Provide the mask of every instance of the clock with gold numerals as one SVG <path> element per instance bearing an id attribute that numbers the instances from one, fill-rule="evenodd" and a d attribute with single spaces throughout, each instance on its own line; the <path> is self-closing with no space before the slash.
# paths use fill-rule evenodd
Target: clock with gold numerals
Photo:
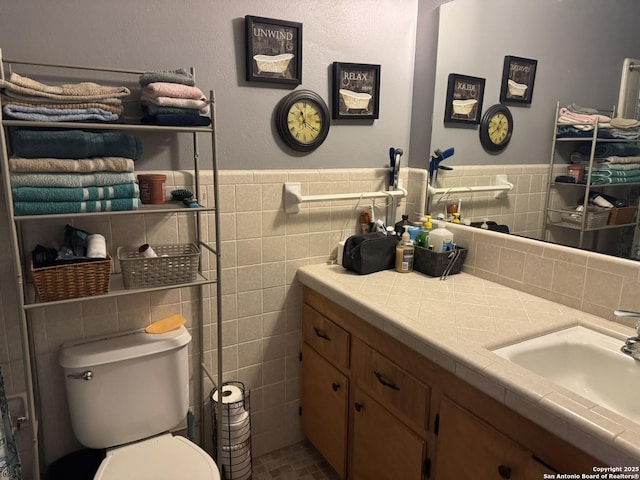
<path id="1" fill-rule="evenodd" d="M 330 115 L 328 107 L 322 98 L 315 92 L 308 90 L 295 90 L 280 101 L 277 107 L 275 119 L 278 132 L 283 141 L 291 148 L 300 152 L 310 152 L 320 146 L 325 140 L 328 134 L 330 125 Z"/>
<path id="2" fill-rule="evenodd" d="M 501 104 L 497 104 L 488 108 L 484 114 L 481 121 L 479 132 L 481 144 L 488 152 L 498 153 L 505 149 L 511 139 L 513 128 L 513 119 L 510 110 L 505 106 Z"/>

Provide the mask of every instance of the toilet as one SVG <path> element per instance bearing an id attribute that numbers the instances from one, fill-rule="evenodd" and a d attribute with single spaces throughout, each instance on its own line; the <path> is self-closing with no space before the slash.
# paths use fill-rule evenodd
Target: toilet
<path id="1" fill-rule="evenodd" d="M 150 334 L 140 331 L 84 340 L 63 345 L 58 361 L 63 368 L 72 428 L 78 441 L 87 448 L 108 450 L 93 480 L 166 480 L 180 478 L 195 480 L 220 480 L 218 467 L 211 457 L 196 444 L 181 436 L 173 435 L 168 431 L 177 426 L 186 416 L 189 404 L 188 346 L 192 336 L 182 327 L 164 334 Z"/>

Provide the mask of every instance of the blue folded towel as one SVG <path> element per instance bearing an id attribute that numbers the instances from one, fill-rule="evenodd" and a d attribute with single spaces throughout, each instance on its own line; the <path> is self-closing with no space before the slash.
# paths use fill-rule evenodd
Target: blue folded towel
<path id="1" fill-rule="evenodd" d="M 102 200 L 120 198 L 139 198 L 139 188 L 137 183 L 127 183 L 125 184 L 118 184 L 111 186 L 103 186 L 66 188 L 60 187 L 22 187 L 12 188 L 12 194 L 14 202 L 68 202 L 79 201 Z"/>
<path id="2" fill-rule="evenodd" d="M 115 211 L 126 211 L 138 209 L 141 203 L 139 198 L 125 198 L 119 199 L 95 201 L 77 202 L 14 202 L 14 213 L 16 216 L 60 214 Z"/>
<path id="3" fill-rule="evenodd" d="M 600 158 L 614 156 L 636 156 L 640 155 L 640 149 L 638 146 L 626 143 L 611 142 L 613 143 L 596 143 L 594 154 L 595 158 Z M 591 143 L 586 143 L 577 147 L 576 151 L 581 154 L 586 156 L 590 155 L 591 149 Z"/>
<path id="4" fill-rule="evenodd" d="M 47 174 L 31 173 L 24 173 L 12 172 L 10 175 L 10 182 L 12 187 L 77 187 L 102 186 L 109 186 L 127 183 L 132 183 L 136 181 L 134 173 L 130 172 L 96 172 L 88 174 L 46 173 Z"/>
<path id="5" fill-rule="evenodd" d="M 21 120 L 34 121 L 69 122 L 98 121 L 96 122 L 113 122 L 118 120 L 119 116 L 114 113 L 98 108 L 72 109 L 61 109 L 36 106 L 27 106 L 12 104 L 8 104 L 3 107 L 4 112 L 7 117 Z"/>
<path id="6" fill-rule="evenodd" d="M 159 114 L 151 116 L 146 116 L 141 119 L 141 123 L 148 124 L 166 126 L 207 126 L 211 124 L 211 120 L 210 117 L 200 115 L 180 114 Z"/>
<path id="7" fill-rule="evenodd" d="M 11 131 L 11 146 L 12 156 L 28 158 L 42 158 L 46 157 L 53 158 L 76 159 L 95 157 L 122 157 L 136 160 L 141 157 L 143 149 L 142 140 L 136 137 L 123 132 L 110 131 L 106 132 L 90 132 L 79 130 L 49 130 L 27 129 L 16 129 Z"/>

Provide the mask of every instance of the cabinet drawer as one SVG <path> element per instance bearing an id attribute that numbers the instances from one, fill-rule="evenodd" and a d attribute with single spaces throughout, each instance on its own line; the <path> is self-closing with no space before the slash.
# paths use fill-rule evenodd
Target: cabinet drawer
<path id="1" fill-rule="evenodd" d="M 354 339 L 352 353 L 352 376 L 358 384 L 367 389 L 382 404 L 403 415 L 419 429 L 428 429 L 428 418 L 430 399 L 430 388 L 423 384 L 389 360 L 358 339 Z"/>
<path id="2" fill-rule="evenodd" d="M 302 333 L 304 341 L 337 367 L 344 369 L 349 369 L 349 358 L 350 334 L 346 331 L 307 305 L 303 305 Z"/>

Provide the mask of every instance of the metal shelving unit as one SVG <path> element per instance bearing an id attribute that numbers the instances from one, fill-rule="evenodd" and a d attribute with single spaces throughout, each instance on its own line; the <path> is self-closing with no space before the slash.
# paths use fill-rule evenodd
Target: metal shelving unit
<path id="1" fill-rule="evenodd" d="M 222 304 L 220 231 L 219 200 L 219 186 L 217 158 L 215 96 L 210 90 L 209 97 L 211 127 L 185 127 L 161 126 L 125 123 L 41 122 L 3 119 L 0 109 L 0 147 L 2 164 L 2 180 L 9 222 L 8 226 L 11 243 L 20 316 L 19 320 L 22 345 L 27 401 L 33 456 L 33 477 L 38 480 L 41 475 L 41 462 L 42 452 L 40 443 L 39 404 L 35 356 L 32 352 L 33 342 L 29 319 L 29 314 L 32 310 L 57 305 L 96 300 L 113 297 L 190 287 L 199 287 L 199 321 L 193 320 L 199 331 L 199 365 L 204 369 L 204 351 L 203 329 L 205 288 L 210 285 L 216 285 L 216 312 L 218 363 L 218 379 L 222 379 L 222 329 L 221 320 Z M 211 168 L 213 172 L 213 198 L 209 199 L 213 207 L 191 208 L 166 204 L 162 205 L 143 205 L 139 210 L 116 212 L 104 212 L 49 215 L 15 216 L 9 174 L 9 155 L 7 132 L 12 127 L 34 127 L 43 128 L 96 130 L 94 131 L 117 130 L 131 132 L 152 132 L 162 135 L 192 135 L 193 141 L 194 194 L 197 199 L 203 198 L 201 185 L 199 139 L 200 134 L 209 135 L 211 142 Z M 22 246 L 22 228 L 29 222 L 58 220 L 62 223 L 72 218 L 130 215 L 139 216 L 169 214 L 195 217 L 195 225 L 192 232 L 201 251 L 206 250 L 215 261 L 215 266 L 209 266 L 209 270 L 215 270 L 215 275 L 210 278 L 202 269 L 202 256 L 196 279 L 192 283 L 126 290 L 120 273 L 111 276 L 111 289 L 107 294 L 49 302 L 40 302 L 36 299 L 33 287 L 27 280 L 24 250 Z M 0 78 L 5 79 L 5 70 L 13 65 L 22 65 L 34 68 L 72 70 L 140 76 L 144 71 L 84 66 L 38 63 L 7 59 L 3 58 L 0 49 Z M 200 444 L 204 443 L 205 436 L 204 389 L 202 370 L 199 376 L 197 404 L 200 408 Z M 203 215 L 212 215 L 214 224 L 215 238 L 211 243 L 203 240 Z"/>
<path id="2" fill-rule="evenodd" d="M 574 126 L 587 125 L 594 127 L 590 136 L 562 137 L 557 137 L 560 106 L 558 102 L 556 108 L 552 143 L 548 174 L 548 178 L 543 215 L 543 223 L 542 228 L 545 236 L 544 240 L 549 240 L 550 228 L 558 228 L 578 231 L 577 248 L 585 248 L 586 234 L 592 232 L 595 237 L 594 242 L 597 243 L 597 232 L 627 227 L 635 227 L 633 244 L 635 245 L 640 215 L 636 214 L 635 221 L 622 224 L 590 226 L 588 218 L 583 212 L 587 212 L 587 208 L 589 204 L 589 194 L 593 191 L 601 191 L 607 188 L 617 189 L 621 188 L 640 187 L 640 183 L 633 182 L 627 183 L 592 184 L 591 177 L 597 143 L 627 142 L 638 143 L 640 140 L 601 138 L 597 134 L 602 127 L 597 120 L 592 123 L 575 123 Z M 558 145 L 580 143 L 590 143 L 589 163 L 586 167 L 585 183 L 570 183 L 556 182 L 554 171 L 558 164 L 557 159 L 557 154 Z M 583 195 L 582 212 L 567 208 L 551 206 L 554 188 L 558 192 L 561 188 L 565 191 L 574 191 L 576 196 Z M 578 221 L 571 222 L 554 220 L 550 219 L 554 213 L 556 218 L 570 215 Z M 636 201 L 636 205 L 640 205 L 640 197 Z"/>

